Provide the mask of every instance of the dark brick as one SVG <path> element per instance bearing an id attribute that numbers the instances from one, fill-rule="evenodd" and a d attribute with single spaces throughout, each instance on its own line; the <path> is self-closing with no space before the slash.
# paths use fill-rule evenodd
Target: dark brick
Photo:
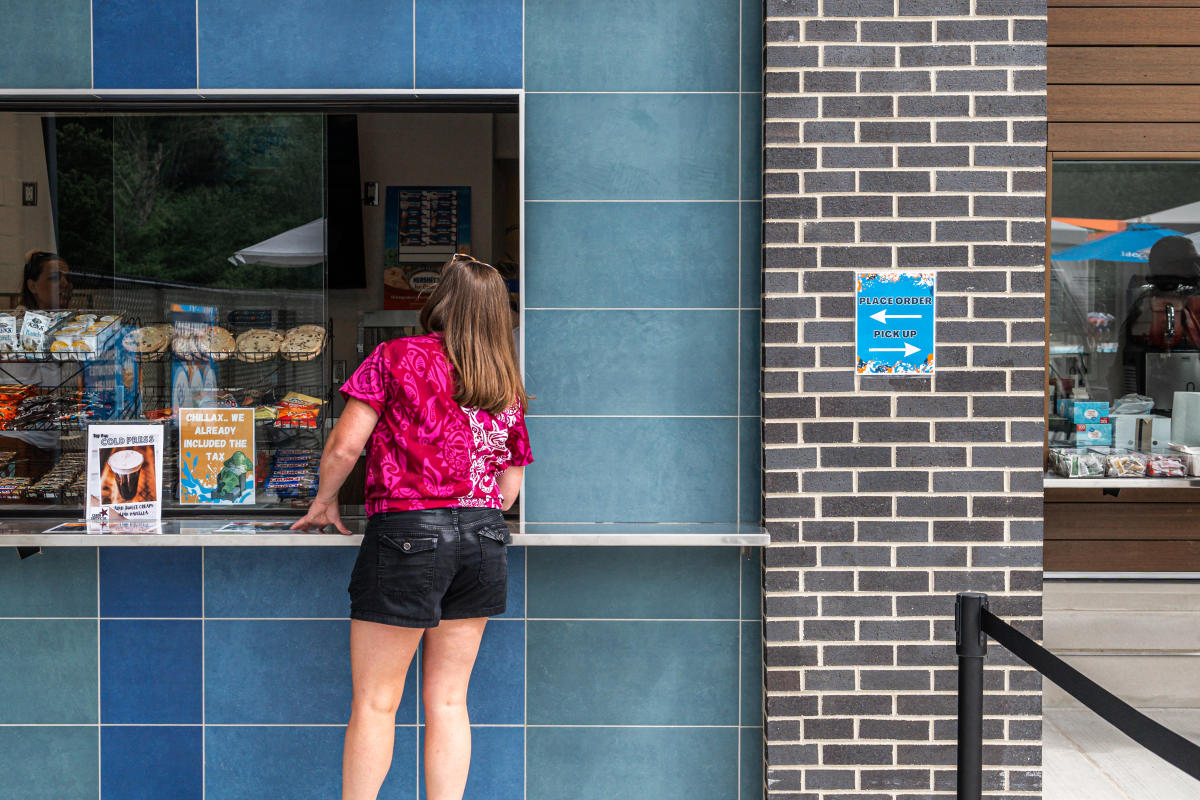
<path id="1" fill-rule="evenodd" d="M 1011 222 L 1012 238 L 1013 242 L 1045 242 L 1045 224 L 1040 222 Z M 1017 273 L 1014 277 L 1018 279 L 1022 276 L 1028 275 L 1028 273 Z M 1039 272 L 1037 276 L 1039 280 L 1044 280 L 1044 274 Z M 1043 288 L 1035 291 L 1044 291 L 1044 283 Z"/>
<path id="2" fill-rule="evenodd" d="M 805 40 L 811 42 L 830 42 L 847 41 L 852 42 L 857 40 L 857 23 L 853 21 L 835 20 L 811 20 L 805 22 Z"/>
<path id="3" fill-rule="evenodd" d="M 934 45 L 930 46 L 900 46 L 900 67 L 908 67 L 965 66 L 971 64 L 971 47 L 965 45 L 961 46 Z"/>
<path id="4" fill-rule="evenodd" d="M 931 79 L 928 71 L 890 71 L 867 71 L 859 73 L 860 92 L 925 92 L 931 90 Z"/>
<path id="5" fill-rule="evenodd" d="M 804 375 L 802 381 L 802 391 L 810 393 L 835 392 L 853 391 L 854 387 L 854 377 L 853 373 L 833 372 L 809 372 Z"/>
<path id="6" fill-rule="evenodd" d="M 977 45 L 976 49 L 975 64 L 979 66 L 1046 66 L 1046 46 L 1030 45 Z"/>
<path id="7" fill-rule="evenodd" d="M 971 171 L 938 171 L 936 175 L 937 181 L 936 186 L 938 191 L 968 191 L 972 192 L 995 191 L 1005 191 L 1007 187 L 1007 177 L 1005 173 L 1001 172 L 981 171 L 973 170 Z"/>
<path id="8" fill-rule="evenodd" d="M 902 546 L 897 548 L 896 558 L 899 565 L 909 567 L 967 567 L 967 551 L 966 547 L 950 546 Z M 966 508 L 965 498 L 937 498 L 941 499 L 952 499 L 961 501 L 962 512 L 957 516 L 965 516 Z"/>
<path id="9" fill-rule="evenodd" d="M 939 570 L 934 577 L 934 592 L 955 593 L 967 591 L 990 592 L 999 592 L 1005 590 L 1005 576 L 1003 572 L 986 572 L 978 569 L 957 571 L 953 570 Z"/>
<path id="10" fill-rule="evenodd" d="M 976 347 L 973 353 L 972 362 L 973 366 L 994 367 L 1031 367 L 1041 365 L 1044 360 L 1044 350 L 1040 347 L 1029 347 L 1008 346 L 1004 347 Z"/>
<path id="11" fill-rule="evenodd" d="M 771 93 L 791 94 L 799 92 L 799 73 L 793 72 L 769 72 L 764 75 L 764 91 Z"/>
<path id="12" fill-rule="evenodd" d="M 808 443 L 825 443 L 840 442 L 847 443 L 853 441 L 853 422 L 810 422 L 802 424 L 802 439 Z"/>
<path id="13" fill-rule="evenodd" d="M 930 639 L 930 625 L 929 621 L 909 620 L 864 620 L 859 623 L 860 641 L 922 641 Z M 927 682 L 929 674 L 921 673 Z"/>
<path id="14" fill-rule="evenodd" d="M 1003 491 L 1005 482 L 1004 473 L 974 470 L 970 471 L 959 471 L 937 472 L 933 473 L 933 491 L 938 492 L 996 492 Z"/>
<path id="15" fill-rule="evenodd" d="M 806 292 L 840 292 L 851 291 L 853 287 L 853 272 L 848 271 L 823 270 L 805 272 L 803 285 Z M 819 223 L 823 224 L 843 224 L 841 223 Z M 849 225 L 853 223 L 843 223 Z"/>
<path id="16" fill-rule="evenodd" d="M 890 745 L 831 745 L 824 746 L 823 755 L 823 763 L 831 765 L 839 764 L 854 765 L 866 765 L 871 764 L 888 765 L 893 763 L 892 756 L 892 749 Z M 883 713 L 890 713 L 891 707 L 890 698 L 888 698 L 888 711 Z"/>
<path id="17" fill-rule="evenodd" d="M 887 22 L 862 22 L 860 29 L 861 33 L 860 40 L 864 42 L 927 42 L 932 41 L 932 22 L 903 22 L 889 21 Z M 891 16 L 891 2 L 888 1 L 888 14 L 879 16 Z M 826 10 L 830 1 L 826 0 Z"/>
<path id="18" fill-rule="evenodd" d="M 817 166 L 817 153 L 816 148 L 767 146 L 764 150 L 764 169 L 807 169 Z M 767 214 L 768 219 L 773 215 Z"/>
<path id="19" fill-rule="evenodd" d="M 927 172 L 911 171 L 861 171 L 859 175 L 859 190 L 866 192 L 928 192 L 930 188 L 930 178 Z M 875 225 L 884 223 L 869 223 Z"/>
<path id="20" fill-rule="evenodd" d="M 812 198 L 767 198 L 763 200 L 764 208 L 764 214 L 767 219 L 803 218 L 813 218 L 817 216 L 817 201 Z"/>
<path id="21" fill-rule="evenodd" d="M 796 422 L 786 423 L 780 423 L 766 422 L 763 426 L 763 444 L 793 444 L 798 442 L 798 426 Z"/>
<path id="22" fill-rule="evenodd" d="M 1019 142 L 1045 142 L 1047 137 L 1047 123 L 1043 120 L 1013 121 L 1013 133 L 1014 141 Z"/>
<path id="23" fill-rule="evenodd" d="M 864 719 L 859 722 L 859 735 L 861 739 L 871 739 L 892 741 L 899 740 L 907 740 L 928 741 L 930 733 L 930 725 L 929 721 L 887 719 Z M 864 683 L 870 677 L 873 681 L 876 677 L 885 681 L 893 676 L 900 675 L 910 676 L 913 686 L 902 688 L 929 689 L 929 672 L 922 671 L 873 670 L 863 670 Z"/>
<path id="24" fill-rule="evenodd" d="M 1026 245 L 982 245 L 974 247 L 975 259 L 977 266 L 997 265 L 1010 266 L 1036 266 L 1044 263 L 1045 251 L 1044 246 Z"/>
<path id="25" fill-rule="evenodd" d="M 858 531 L 857 538 L 859 542 L 903 542 L 926 541 L 928 537 L 928 524 L 924 522 L 889 520 L 864 520 L 857 524 Z"/>
<path id="26" fill-rule="evenodd" d="M 855 572 L 849 570 L 843 571 L 823 570 L 819 571 L 811 570 L 806 570 L 804 578 L 805 590 L 809 592 L 837 592 L 852 591 L 854 587 L 854 578 Z"/>
<path id="27" fill-rule="evenodd" d="M 764 475 L 763 488 L 765 493 L 793 493 L 799 491 L 799 477 L 796 473 L 776 472 L 771 472 Z M 805 475 L 836 474 L 838 473 L 805 473 Z"/>
<path id="28" fill-rule="evenodd" d="M 773 44 L 765 48 L 765 62 L 767 67 L 808 67 L 817 65 L 819 58 L 819 48 L 814 46 L 786 46 Z M 768 80 L 766 87 L 770 91 L 775 91 Z M 782 23 L 794 26 L 798 23 Z M 786 41 L 796 41 L 796 39 L 787 39 Z"/>
<path id="29" fill-rule="evenodd" d="M 766 448 L 764 452 L 765 464 L 765 469 L 769 470 L 776 469 L 799 469 L 812 468 L 816 466 L 817 454 L 816 448 Z"/>
<path id="30" fill-rule="evenodd" d="M 966 15 L 971 13 L 970 0 L 899 0 L 899 15 L 904 16 L 943 16 Z"/>
<path id="31" fill-rule="evenodd" d="M 1003 342 L 1006 338 L 1004 322 L 966 322 L 946 321 L 937 323 L 937 337 L 939 341 L 948 342 L 976 343 L 981 342 Z"/>
<path id="32" fill-rule="evenodd" d="M 936 307 L 935 312 L 937 316 L 942 318 L 963 317 L 967 315 L 967 297 L 948 295 L 942 295 L 936 299 Z"/>
<path id="33" fill-rule="evenodd" d="M 1003 447 L 976 446 L 972 448 L 971 459 L 973 467 L 1005 467 L 1028 468 L 1040 467 L 1043 462 L 1043 453 L 1041 447 L 1010 446 Z"/>
<path id="34" fill-rule="evenodd" d="M 1003 319 L 1026 318 L 1041 318 L 1044 312 L 1044 298 L 1010 297 L 975 297 L 972 303 L 975 316 L 980 318 Z"/>
<path id="35" fill-rule="evenodd" d="M 897 248 L 897 267 L 943 267 L 968 266 L 968 248 L 964 246 L 914 246 Z"/>
<path id="36" fill-rule="evenodd" d="M 970 242 L 987 241 L 1004 241 L 1007 237 L 1007 225 L 1002 221 L 939 221 L 936 226 L 936 238 L 940 241 Z M 1002 282 L 1006 276 L 1000 274 Z M 940 281 L 943 285 L 938 288 L 944 288 L 944 281 Z"/>
<path id="37" fill-rule="evenodd" d="M 780 717 L 800 717 L 813 716 L 817 714 L 818 706 L 817 698 L 812 695 L 768 695 L 766 699 L 766 710 L 768 719 Z"/>
<path id="38" fill-rule="evenodd" d="M 856 777 L 857 773 L 853 770 L 836 770 L 820 769 L 818 770 L 806 770 L 804 783 L 807 790 L 811 792 L 854 789 L 856 785 Z M 850 737 L 831 736 L 830 738 L 854 738 Z"/>
<path id="39" fill-rule="evenodd" d="M 821 161 L 824 168 L 863 167 L 892 167 L 892 149 L 888 147 L 859 147 L 826 147 L 822 149 Z"/>
<path id="40" fill-rule="evenodd" d="M 938 142 L 1003 142 L 1007 140 L 1007 124 L 1003 122 L 989 121 L 955 121 L 951 122 L 938 122 L 936 126 L 936 137 Z M 966 115 L 965 111 L 962 116 Z"/>
<path id="41" fill-rule="evenodd" d="M 896 48 L 888 46 L 866 45 L 828 45 L 823 48 L 823 66 L 830 67 L 894 67 L 896 60 Z"/>
<path id="42" fill-rule="evenodd" d="M 864 242 L 929 242 L 931 237 L 931 224 L 927 222 L 876 222 L 864 221 L 860 226 L 860 240 Z M 890 250 L 887 260 L 890 264 Z"/>
<path id="43" fill-rule="evenodd" d="M 1029 70 L 1014 70 L 1013 87 L 1014 91 L 1036 92 L 1045 91 L 1047 82 L 1047 71 L 1044 69 L 1033 69 Z"/>
<path id="44" fill-rule="evenodd" d="M 856 92 L 856 73 L 848 71 L 807 71 L 804 75 L 804 92 Z"/>
<path id="45" fill-rule="evenodd" d="M 823 122 L 805 122 L 803 129 L 803 138 L 805 142 L 810 143 L 835 142 L 840 143 L 851 143 L 855 141 L 855 127 L 853 122 Z M 834 190 L 843 191 L 848 190 L 844 188 Z M 853 188 L 852 182 L 849 188 Z M 854 176 L 850 175 L 851 180 Z"/>
<path id="46" fill-rule="evenodd" d="M 990 41 L 1009 41 L 1009 29 L 1008 22 L 1004 20 L 939 20 L 937 28 L 937 41 L 957 41 L 975 43 Z"/>
<path id="47" fill-rule="evenodd" d="M 866 567 L 891 566 L 891 549 L 886 547 L 855 545 L 848 546 L 824 546 L 820 548 L 820 562 L 822 567 L 842 567 L 851 566 Z"/>
<path id="48" fill-rule="evenodd" d="M 967 512 L 967 499 L 963 497 L 936 495 L 926 496 L 904 496 L 896 498 L 896 515 L 902 517 L 950 517 L 965 516 Z"/>
<path id="49" fill-rule="evenodd" d="M 896 397 L 896 416 L 903 417 L 965 417 L 967 413 L 967 397 L 939 397 L 928 395 L 917 395 L 910 397 Z M 938 339 L 943 338 L 942 327 L 938 326 Z"/>
<path id="50" fill-rule="evenodd" d="M 898 147 L 897 165 L 907 167 L 968 166 L 970 161 L 970 149 L 965 146 L 931 146 L 927 147 Z"/>
<path id="51" fill-rule="evenodd" d="M 966 95 L 939 94 L 931 96 L 903 96 L 899 98 L 898 109 L 898 116 L 905 117 L 950 117 L 967 116 L 970 112 L 970 98 Z"/>
<path id="52" fill-rule="evenodd" d="M 931 142 L 931 128 L 929 122 L 897 122 L 860 122 L 860 140 L 864 142 Z"/>
<path id="53" fill-rule="evenodd" d="M 892 498 L 884 496 L 821 496 L 820 513 L 822 517 L 849 517 L 853 518 L 864 517 L 888 517 L 892 515 Z"/>
<path id="54" fill-rule="evenodd" d="M 803 541 L 808 542 L 849 542 L 853 540 L 853 523 L 840 520 L 807 520 L 803 526 Z"/>
<path id="55" fill-rule="evenodd" d="M 798 17 L 811 16 L 817 14 L 817 0 L 766 0 L 766 17 Z"/>
<path id="56" fill-rule="evenodd" d="M 817 98 L 809 97 L 788 97 L 766 96 L 764 104 L 764 111 L 765 117 L 773 119 L 783 119 L 794 118 L 804 119 L 817 117 L 819 105 Z"/>
<path id="57" fill-rule="evenodd" d="M 764 142 L 771 143 L 799 143 L 799 123 L 784 123 L 770 122 L 765 124 L 764 128 L 763 137 Z"/>
<path id="58" fill-rule="evenodd" d="M 885 195 L 848 195 L 844 196 L 825 196 L 820 198 L 821 206 L 821 217 L 876 217 L 892 215 L 893 198 Z"/>
<path id="59" fill-rule="evenodd" d="M 984 217 L 1021 217 L 1044 218 L 1045 210 L 1045 199 L 1040 197 L 1004 196 L 981 196 L 974 199 L 974 215 Z"/>
<path id="60" fill-rule="evenodd" d="M 827 118 L 836 117 L 858 118 L 871 117 L 889 117 L 893 115 L 894 106 L 892 97 L 888 96 L 865 95 L 850 97 L 825 97 L 821 99 L 822 116 Z"/>
<path id="61" fill-rule="evenodd" d="M 806 641 L 837 641 L 854 640 L 855 623 L 851 620 L 827 620 L 817 619 L 815 620 L 805 620 L 804 625 L 804 637 Z"/>
<path id="62" fill-rule="evenodd" d="M 968 215 L 969 198 L 965 196 L 925 196 L 897 197 L 897 215 L 901 217 L 962 217 Z"/>
<path id="63" fill-rule="evenodd" d="M 939 442 L 987 442 L 1004 441 L 1006 433 L 1005 422 L 960 421 L 935 423 L 935 440 Z"/>
<path id="64" fill-rule="evenodd" d="M 791 21 L 768 20 L 765 24 L 764 35 L 766 41 L 770 43 L 783 42 L 796 42 L 800 40 L 800 31 L 799 22 Z"/>
<path id="65" fill-rule="evenodd" d="M 816 598 L 800 596 L 778 596 L 767 594 L 764 599 L 765 612 L 768 617 L 808 617 L 815 616 L 818 612 L 818 604 Z"/>
<path id="66" fill-rule="evenodd" d="M 926 592 L 929 588 L 929 576 L 927 572 L 919 571 L 888 571 L 864 570 L 858 572 L 858 585 L 859 591 L 870 592 Z"/>
<path id="67" fill-rule="evenodd" d="M 882 596 L 831 595 L 820 598 L 821 614 L 825 617 L 887 617 L 892 615 L 892 603 L 890 597 Z"/>
<path id="68" fill-rule="evenodd" d="M 872 443 L 879 442 L 929 442 L 929 422 L 860 422 L 858 426 L 859 441 Z"/>
<path id="69" fill-rule="evenodd" d="M 810 497 L 767 497 L 765 501 L 765 516 L 772 518 L 804 518 L 814 516 L 815 508 L 815 499 Z M 776 553 L 781 549 L 772 547 L 769 552 Z"/>
<path id="70" fill-rule="evenodd" d="M 929 446 L 927 447 L 897 447 L 896 452 L 896 464 L 897 468 L 912 467 L 935 467 L 942 466 L 947 467 L 966 466 L 966 452 L 965 448 L 939 446 Z"/>
<path id="71" fill-rule="evenodd" d="M 787 645 L 775 646 L 769 644 L 764 647 L 765 655 L 765 663 L 767 667 L 778 666 L 811 666 L 817 664 L 817 647 L 791 646 Z"/>
<path id="72" fill-rule="evenodd" d="M 765 223 L 763 234 L 763 242 L 768 244 L 775 243 L 780 243 L 789 244 L 797 242 L 799 238 L 799 225 L 795 223 Z"/>
<path id="73" fill-rule="evenodd" d="M 975 96 L 975 117 L 1029 117 L 1046 116 L 1046 96 L 1039 94 L 1022 94 L 1012 95 L 983 94 Z"/>
<path id="74" fill-rule="evenodd" d="M 1043 502 L 1040 496 L 1032 497 L 1010 496 L 975 497 L 972 504 L 972 510 L 974 515 L 982 518 L 1041 517 L 1043 513 Z M 1032 565 L 1040 565 L 1040 561 Z"/>
<path id="75" fill-rule="evenodd" d="M 892 452 L 890 447 L 821 447 L 821 467 L 886 467 L 892 464 Z"/>
<path id="76" fill-rule="evenodd" d="M 938 70 L 936 74 L 936 87 L 939 92 L 961 92 L 1004 91 L 1008 90 L 1008 77 L 1005 70 Z"/>
<path id="77" fill-rule="evenodd" d="M 949 272 L 940 276 L 938 289 L 942 291 L 948 292 L 1003 292 L 1007 290 L 1007 276 L 1006 272 L 972 270 L 968 272 Z M 954 224 L 972 224 L 970 223 L 950 223 Z"/>
<path id="78" fill-rule="evenodd" d="M 839 719 L 824 719 L 818 718 L 804 721 L 804 737 L 811 739 L 853 739 L 854 720 L 849 718 Z M 849 788 L 854 788 L 852 783 Z"/>

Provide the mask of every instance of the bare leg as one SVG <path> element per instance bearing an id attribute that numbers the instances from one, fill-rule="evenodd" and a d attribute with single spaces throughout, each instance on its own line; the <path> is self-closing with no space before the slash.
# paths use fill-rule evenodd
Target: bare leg
<path id="1" fill-rule="evenodd" d="M 422 657 L 422 696 L 425 714 L 425 746 L 424 759 L 427 800 L 461 800 L 465 789 L 471 757 L 471 736 L 466 700 L 469 681 L 487 618 L 444 620 L 438 627 L 427 630 Z"/>
<path id="2" fill-rule="evenodd" d="M 402 627 L 351 619 L 350 643 L 353 690 L 351 717 L 346 731 L 343 764 L 342 800 L 375 800 L 390 766 L 395 738 L 395 715 L 401 700 L 406 674 L 425 629 Z"/>

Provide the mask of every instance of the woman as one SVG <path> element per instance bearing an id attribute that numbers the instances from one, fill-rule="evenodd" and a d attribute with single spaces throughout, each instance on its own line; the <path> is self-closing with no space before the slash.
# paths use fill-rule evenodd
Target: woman
<path id="1" fill-rule="evenodd" d="M 471 748 L 466 699 L 468 683 L 487 618 L 505 611 L 508 531 L 500 511 L 511 507 L 520 489 L 524 466 L 532 461 L 524 418 L 527 398 L 516 362 L 505 283 L 494 267 L 459 254 L 446 264 L 419 320 L 429 335 L 392 340 L 377 347 L 342 388 L 347 406 L 325 445 L 316 500 L 294 529 L 333 527 L 348 535 L 337 506 L 339 489 L 368 442 L 366 494 L 368 524 L 350 581 L 353 700 L 343 759 L 343 800 L 374 800 L 392 759 L 395 718 L 410 661 L 423 638 L 422 695 L 425 718 L 425 776 L 428 800 L 461 800 L 466 783 Z"/>
<path id="2" fill-rule="evenodd" d="M 65 260 L 53 252 L 34 250 L 27 253 L 23 273 L 20 306 L 26 309 L 60 309 L 68 307 L 73 291 L 73 287 L 68 277 L 69 268 Z"/>

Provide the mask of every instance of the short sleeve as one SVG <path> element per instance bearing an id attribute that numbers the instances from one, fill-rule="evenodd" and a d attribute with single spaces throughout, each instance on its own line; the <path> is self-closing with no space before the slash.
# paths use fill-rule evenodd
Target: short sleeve
<path id="1" fill-rule="evenodd" d="M 509 429 L 506 445 L 510 455 L 509 466 L 526 466 L 534 461 L 533 457 L 523 409 L 518 404 L 518 413 L 516 421 Z"/>
<path id="2" fill-rule="evenodd" d="M 384 351 L 386 343 L 379 345 L 359 366 L 340 390 L 345 399 L 357 399 L 370 405 L 381 416 L 387 401 L 387 387 L 389 372 L 387 355 Z"/>

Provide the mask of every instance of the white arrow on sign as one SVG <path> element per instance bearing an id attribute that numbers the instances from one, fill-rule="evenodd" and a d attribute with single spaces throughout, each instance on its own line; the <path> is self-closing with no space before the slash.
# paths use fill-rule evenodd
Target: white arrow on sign
<path id="1" fill-rule="evenodd" d="M 870 318 L 882 324 L 886 324 L 888 320 L 895 319 L 921 319 L 921 315 L 906 315 L 888 314 L 887 310 L 885 309 L 869 316 Z"/>
<path id="2" fill-rule="evenodd" d="M 909 343 L 905 342 L 903 348 L 869 348 L 869 352 L 903 352 L 904 356 L 906 357 L 920 351 L 920 348 L 916 347 Z"/>

